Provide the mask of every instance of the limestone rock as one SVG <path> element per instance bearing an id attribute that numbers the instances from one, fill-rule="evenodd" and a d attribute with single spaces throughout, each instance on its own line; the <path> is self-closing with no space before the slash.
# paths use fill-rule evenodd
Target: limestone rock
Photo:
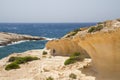
<path id="1" fill-rule="evenodd" d="M 119 80 L 120 78 L 120 21 L 118 18 L 117 20 L 113 20 L 107 21 L 100 23 L 93 27 L 99 27 L 97 26 L 101 25 L 104 27 L 101 29 L 96 29 L 90 32 L 88 32 L 91 27 L 83 31 L 79 31 L 76 35 L 68 38 L 64 38 L 57 40 L 50 41 L 46 44 L 46 48 L 51 50 L 51 55 L 54 48 L 56 51 L 55 55 L 69 55 L 75 52 L 87 52 L 90 56 L 92 59 L 93 64 L 94 68 L 98 74 L 96 74 L 96 80 Z"/>

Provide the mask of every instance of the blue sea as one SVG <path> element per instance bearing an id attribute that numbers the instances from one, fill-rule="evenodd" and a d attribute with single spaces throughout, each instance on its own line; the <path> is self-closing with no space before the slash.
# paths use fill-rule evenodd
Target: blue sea
<path id="1" fill-rule="evenodd" d="M 97 24 L 95 23 L 0 23 L 0 32 L 10 32 L 14 33 L 25 34 L 29 35 L 36 36 L 44 37 L 52 39 L 53 38 L 58 38 L 62 37 L 69 32 L 75 29 L 83 27 L 91 26 Z M 19 43 L 6 46 L 0 47 L 0 59 L 5 57 L 13 53 L 17 53 L 22 52 L 29 50 L 36 49 L 42 49 L 44 48 L 47 41 L 48 40 L 44 40 L 40 41 L 28 41 Z"/>

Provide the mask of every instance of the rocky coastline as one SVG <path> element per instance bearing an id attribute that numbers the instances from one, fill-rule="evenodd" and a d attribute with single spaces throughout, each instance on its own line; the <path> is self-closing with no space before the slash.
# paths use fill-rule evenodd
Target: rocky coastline
<path id="1" fill-rule="evenodd" d="M 55 80 L 72 80 L 69 75 L 72 74 L 76 75 L 77 78 L 73 80 L 119 80 L 120 78 L 119 74 L 120 74 L 120 48 L 120 19 L 115 19 L 117 20 L 104 21 L 106 22 L 98 23 L 97 25 L 86 28 L 81 28 L 83 29 L 73 31 L 66 35 L 62 38 L 61 39 L 48 41 L 45 48 L 41 50 L 35 50 L 27 51 L 22 53 L 15 53 L 8 56 L 0 60 L 0 79 L 5 80 L 47 80 L 47 78 L 51 77 Z M 20 65 L 21 69 L 15 69 L 8 71 L 5 70 L 5 65 L 9 64 L 8 59 L 12 56 L 19 56 L 17 57 L 26 56 L 35 56 L 40 58 L 40 60 L 38 60 L 27 63 Z M 32 36 L 20 35 L 14 36 L 17 34 L 9 33 L 0 33 L 0 37 L 2 34 L 4 40 L 10 40 L 13 42 L 23 40 L 44 40 L 44 38 L 40 39 L 38 36 L 37 38 Z M 88 55 L 92 58 L 84 58 L 84 60 L 83 61 L 79 61 L 75 63 L 68 65 L 64 65 L 65 60 L 67 60 L 71 54 L 75 53 L 73 52 L 79 52 L 85 54 L 83 55 Z M 48 53 L 47 55 L 43 55 L 44 50 Z M 54 56 L 50 54 L 53 54 L 53 50 L 55 50 L 55 52 Z M 13 35 L 12 37 L 7 35 Z M 2 41 L 1 36 L 0 39 Z"/>
<path id="2" fill-rule="evenodd" d="M 96 73 L 92 72 L 91 73 L 91 69 L 89 70 L 83 68 L 88 65 L 91 61 L 91 59 L 86 59 L 82 62 L 78 62 L 74 64 L 68 65 L 69 66 L 64 65 L 65 60 L 69 58 L 69 57 L 58 56 L 54 56 L 50 55 L 49 51 L 48 51 L 45 49 L 40 49 L 38 50 L 31 50 L 21 53 L 14 53 L 0 60 L 0 80 L 48 80 L 49 77 L 53 78 L 51 79 L 50 80 L 73 80 L 69 76 L 71 73 L 75 75 L 76 75 L 77 78 L 75 80 L 95 80 L 94 74 Z M 9 70 L 10 71 L 5 70 L 6 65 L 10 64 L 10 62 L 8 62 L 9 58 L 13 56 L 21 57 L 28 56 L 37 57 L 41 59 L 33 61 L 27 63 L 21 64 L 19 69 L 15 69 Z M 49 53 L 46 55 L 42 55 L 43 51 L 47 51 Z M 92 75 L 85 75 L 85 73 L 88 73 Z"/>
<path id="3" fill-rule="evenodd" d="M 94 80 L 119 80 L 120 78 L 120 61 L 120 42 L 120 19 L 117 19 L 113 20 L 108 20 L 97 24 L 97 25 L 86 28 L 84 30 L 80 29 L 79 30 L 75 30 L 66 35 L 62 38 L 58 40 L 49 41 L 46 45 L 46 48 L 52 51 L 51 52 L 52 54 L 53 48 L 56 52 L 56 55 L 59 56 L 63 56 L 70 55 L 76 52 L 79 52 L 84 54 L 86 53 L 91 57 L 93 66 L 93 70 L 96 71 L 96 79 Z"/>
<path id="4" fill-rule="evenodd" d="M 11 43 L 25 40 L 47 40 L 45 38 L 36 36 L 25 35 L 13 33 L 1 32 L 0 33 L 0 46 L 5 46 L 9 44 L 13 44 Z"/>

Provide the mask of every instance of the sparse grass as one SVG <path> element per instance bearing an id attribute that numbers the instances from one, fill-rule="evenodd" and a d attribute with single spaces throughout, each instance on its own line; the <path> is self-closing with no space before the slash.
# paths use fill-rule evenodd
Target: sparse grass
<path id="1" fill-rule="evenodd" d="M 54 78 L 52 78 L 51 76 L 46 79 L 47 80 L 54 80 Z"/>
<path id="2" fill-rule="evenodd" d="M 79 56 L 82 55 L 78 52 L 75 53 L 70 56 L 71 57 Z"/>
<path id="3" fill-rule="evenodd" d="M 103 25 L 99 24 L 97 24 L 99 25 L 95 27 L 91 27 L 88 31 L 88 33 L 99 31 L 102 29 L 103 29 Z"/>
<path id="4" fill-rule="evenodd" d="M 71 32 L 70 36 L 73 36 L 77 34 L 77 32 Z"/>
<path id="5" fill-rule="evenodd" d="M 72 72 L 69 76 L 69 78 L 76 79 L 77 77 L 78 76 L 73 73 Z"/>
<path id="6" fill-rule="evenodd" d="M 27 62 L 27 61 L 38 60 L 40 58 L 36 57 L 27 56 L 23 57 L 15 57 L 13 56 L 9 58 L 8 62 L 13 62 L 17 60 L 22 59 Z"/>
<path id="7" fill-rule="evenodd" d="M 15 60 L 15 61 L 17 64 L 21 64 L 31 61 L 40 59 L 36 57 L 27 56 L 25 57 L 20 57 Z"/>
<path id="8" fill-rule="evenodd" d="M 102 25 L 98 25 L 96 28 L 96 31 L 99 31 L 104 28 L 103 27 Z"/>
<path id="9" fill-rule="evenodd" d="M 75 52 L 77 53 L 72 54 L 69 59 L 67 59 L 64 63 L 64 65 L 68 65 L 74 63 L 78 61 L 80 61 L 84 60 L 84 56 L 79 53 Z"/>
<path id="10" fill-rule="evenodd" d="M 17 58 L 19 57 L 15 57 L 13 56 L 9 58 L 8 62 L 12 62 L 16 60 L 16 58 Z"/>
<path id="11" fill-rule="evenodd" d="M 70 32 L 69 32 L 67 37 L 70 37 L 75 35 L 80 31 L 82 30 L 79 28 L 74 30 Z"/>
<path id="12" fill-rule="evenodd" d="M 64 62 L 64 65 L 68 65 L 76 62 L 75 59 L 70 58 L 68 59 Z"/>
<path id="13" fill-rule="evenodd" d="M 96 28 L 95 27 L 91 27 L 88 31 L 89 33 L 94 32 Z"/>
<path id="14" fill-rule="evenodd" d="M 13 56 L 9 58 L 8 62 L 13 62 L 9 64 L 5 67 L 5 70 L 17 69 L 20 68 L 19 65 L 20 64 L 26 63 L 30 61 L 37 60 L 40 58 L 36 57 L 26 56 L 24 57 L 15 57 Z"/>
<path id="15" fill-rule="evenodd" d="M 8 64 L 5 68 L 5 70 L 18 69 L 21 67 L 16 63 L 15 62 Z"/>
<path id="16" fill-rule="evenodd" d="M 37 57 L 33 57 L 29 56 L 21 57 L 13 57 L 13 56 L 9 58 L 8 62 L 17 62 L 15 63 L 20 64 L 25 63 L 31 61 L 40 59 Z"/>
<path id="17" fill-rule="evenodd" d="M 44 50 L 42 54 L 44 55 L 47 55 L 47 52 L 45 51 Z"/>

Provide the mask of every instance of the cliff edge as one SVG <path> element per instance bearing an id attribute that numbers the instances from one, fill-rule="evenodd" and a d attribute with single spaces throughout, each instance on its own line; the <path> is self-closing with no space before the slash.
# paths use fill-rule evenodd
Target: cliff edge
<path id="1" fill-rule="evenodd" d="M 53 54 L 53 50 L 55 50 L 55 55 L 61 55 L 63 56 L 70 55 L 75 52 L 88 53 L 91 58 L 92 58 L 92 62 L 94 67 L 94 69 L 97 73 L 96 76 L 96 80 L 119 80 L 120 78 L 120 44 L 120 19 L 115 19 L 117 20 L 111 20 L 99 23 L 97 25 L 86 28 L 82 30 L 80 30 L 74 33 L 70 33 L 66 35 L 62 38 L 58 40 L 54 40 L 50 41 L 46 44 L 46 48 L 50 50 L 51 50 L 51 54 Z"/>

